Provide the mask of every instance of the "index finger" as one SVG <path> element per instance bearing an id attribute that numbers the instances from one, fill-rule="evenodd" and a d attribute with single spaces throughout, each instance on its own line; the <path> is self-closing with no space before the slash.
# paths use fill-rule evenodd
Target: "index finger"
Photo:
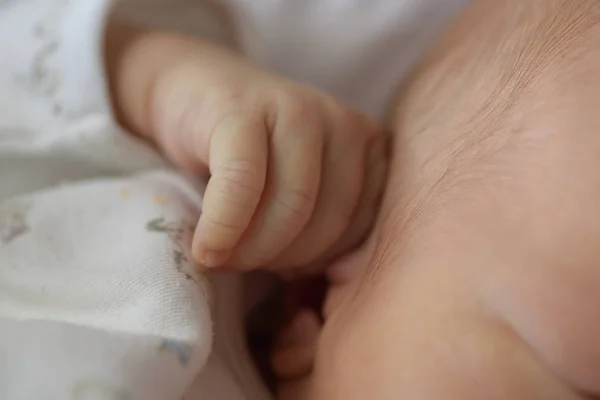
<path id="1" fill-rule="evenodd" d="M 209 161 L 211 176 L 205 194 L 202 213 L 196 231 L 193 243 L 193 254 L 197 261 L 207 267 L 216 267 L 225 263 L 249 225 L 261 198 L 266 179 L 268 155 L 268 138 L 263 119 L 258 115 L 249 115 L 245 112 L 239 112 L 223 118 L 217 125 L 210 141 Z"/>

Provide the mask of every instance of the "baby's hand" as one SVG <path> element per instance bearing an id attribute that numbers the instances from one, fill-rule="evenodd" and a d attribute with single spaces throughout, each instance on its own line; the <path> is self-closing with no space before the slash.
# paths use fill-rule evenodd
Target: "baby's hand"
<path id="1" fill-rule="evenodd" d="M 195 173 L 211 173 L 204 199 L 203 210 L 194 238 L 193 253 L 199 262 L 209 267 L 228 265 L 243 268 L 252 268 L 265 265 L 291 267 L 303 266 L 356 245 L 369 230 L 383 186 L 386 163 L 384 137 L 374 122 L 320 92 L 265 73 L 221 49 L 203 42 L 163 33 L 149 33 L 113 28 L 108 35 L 109 74 L 111 73 L 117 110 L 126 126 L 152 141 L 178 166 Z"/>

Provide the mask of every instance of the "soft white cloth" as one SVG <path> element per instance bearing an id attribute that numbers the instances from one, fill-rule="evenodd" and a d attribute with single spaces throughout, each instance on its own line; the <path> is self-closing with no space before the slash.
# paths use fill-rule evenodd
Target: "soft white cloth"
<path id="1" fill-rule="evenodd" d="M 147 24 L 203 35 L 231 46 L 256 63 L 272 71 L 324 89 L 349 104 L 377 118 L 383 118 L 391 101 L 403 78 L 450 17 L 468 0 L 208 0 L 123 0 L 117 5 L 120 17 Z"/>
<path id="2" fill-rule="evenodd" d="M 0 0 L 0 275 L 0 400 L 15 400 L 258 400 L 269 397 L 253 369 L 243 341 L 240 276 L 211 277 L 196 273 L 188 253 L 191 233 L 201 209 L 202 185 L 175 173 L 157 154 L 122 131 L 114 121 L 106 90 L 101 48 L 105 20 L 113 2 L 109 0 Z M 368 113 L 381 118 L 399 82 L 447 17 L 465 0 L 216 0 L 210 3 L 197 0 L 123 0 L 117 12 L 124 18 L 201 34 L 227 44 L 271 70 L 320 87 Z"/>

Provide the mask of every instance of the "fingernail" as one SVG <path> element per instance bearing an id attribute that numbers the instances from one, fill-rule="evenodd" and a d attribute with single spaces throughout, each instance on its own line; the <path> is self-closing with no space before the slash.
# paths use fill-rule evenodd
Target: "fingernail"
<path id="1" fill-rule="evenodd" d="M 201 252 L 200 258 L 200 263 L 208 268 L 216 268 L 221 266 L 225 264 L 228 260 L 230 256 L 230 251 L 216 251 L 208 250 Z"/>

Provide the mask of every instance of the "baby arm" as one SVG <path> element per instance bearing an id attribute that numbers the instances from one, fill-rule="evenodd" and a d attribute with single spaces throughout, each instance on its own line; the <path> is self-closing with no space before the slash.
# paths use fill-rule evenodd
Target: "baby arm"
<path id="1" fill-rule="evenodd" d="M 229 265 L 246 268 L 268 265 L 278 267 L 300 267 L 337 254 L 359 243 L 370 228 L 377 206 L 385 175 L 385 140 L 375 123 L 323 93 L 269 74 L 253 66 L 228 50 L 197 38 L 185 37 L 170 33 L 133 28 L 111 23 L 108 28 L 106 40 L 107 67 L 116 113 L 124 126 L 157 146 L 164 155 L 178 166 L 193 174 L 211 174 L 193 244 L 193 254 L 200 263 L 210 267 Z"/>

